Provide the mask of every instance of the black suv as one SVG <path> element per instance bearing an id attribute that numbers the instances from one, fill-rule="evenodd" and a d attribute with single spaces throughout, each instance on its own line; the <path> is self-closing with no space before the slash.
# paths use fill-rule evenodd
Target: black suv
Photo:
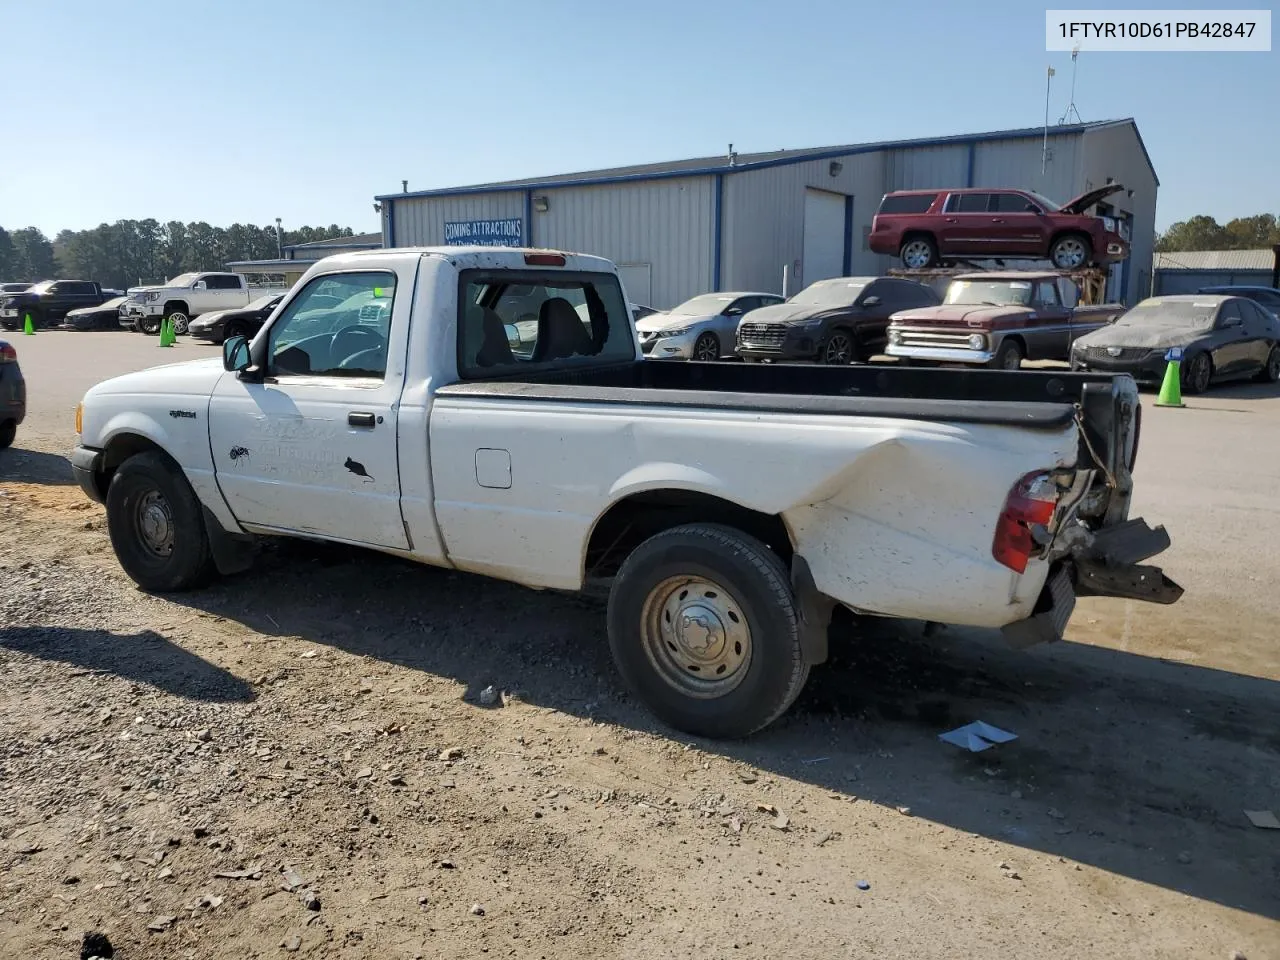
<path id="1" fill-rule="evenodd" d="M 736 354 L 745 361 L 778 360 L 806 360 L 829 364 L 845 364 L 862 361 L 885 350 L 890 315 L 903 310 L 938 305 L 942 300 L 933 288 L 919 282 L 890 277 L 845 277 L 818 281 L 781 304 L 761 307 L 748 313 L 738 326 Z"/>
<path id="2" fill-rule="evenodd" d="M 71 310 L 100 305 L 110 298 L 96 282 L 68 280 L 38 282 L 21 293 L 11 293 L 0 296 L 0 326 L 7 330 L 16 330 L 24 326 L 28 317 L 34 327 L 51 326 L 60 323 Z"/>

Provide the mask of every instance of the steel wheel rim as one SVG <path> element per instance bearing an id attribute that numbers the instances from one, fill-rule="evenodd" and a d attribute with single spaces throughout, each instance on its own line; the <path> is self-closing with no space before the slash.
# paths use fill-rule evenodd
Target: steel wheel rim
<path id="1" fill-rule="evenodd" d="M 1011 350 L 1006 354 L 1002 369 L 1008 370 L 1020 370 L 1022 357 L 1019 351 L 1015 350 Z"/>
<path id="2" fill-rule="evenodd" d="M 903 250 L 902 259 L 909 268 L 922 268 L 927 266 L 931 259 L 931 252 L 927 243 L 917 240 L 907 243 Z"/>
<path id="3" fill-rule="evenodd" d="M 840 364 L 849 362 L 852 352 L 852 343 L 846 335 L 837 332 L 828 340 L 824 352 L 824 361 L 829 364 Z"/>
<path id="4" fill-rule="evenodd" d="M 1060 242 L 1056 248 L 1056 262 L 1058 266 L 1066 268 L 1073 268 L 1081 266 L 1086 258 L 1086 251 L 1082 241 L 1072 238 Z"/>
<path id="5" fill-rule="evenodd" d="M 724 696 L 738 687 L 747 674 L 752 656 L 752 639 L 746 616 L 737 600 L 719 584 L 705 577 L 677 576 L 662 581 L 650 591 L 641 612 L 641 638 L 649 662 L 664 682 L 683 695 L 699 699 L 712 699 Z"/>
<path id="6" fill-rule="evenodd" d="M 139 541 L 145 549 L 157 558 L 166 559 L 172 554 L 175 538 L 175 532 L 171 509 L 166 498 L 158 490 L 151 490 L 139 498 L 135 511 L 134 522 Z"/>
<path id="7" fill-rule="evenodd" d="M 715 342 L 710 335 L 704 335 L 695 342 L 694 353 L 695 360 L 715 360 L 718 356 L 718 350 Z"/>

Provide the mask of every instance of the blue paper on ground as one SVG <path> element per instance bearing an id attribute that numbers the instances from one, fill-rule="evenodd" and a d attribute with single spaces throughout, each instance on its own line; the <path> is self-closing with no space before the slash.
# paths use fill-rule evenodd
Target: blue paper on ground
<path id="1" fill-rule="evenodd" d="M 940 740 L 973 752 L 980 752 L 994 745 L 1009 742 L 1017 739 L 1017 735 L 980 721 L 976 721 L 938 736 Z"/>

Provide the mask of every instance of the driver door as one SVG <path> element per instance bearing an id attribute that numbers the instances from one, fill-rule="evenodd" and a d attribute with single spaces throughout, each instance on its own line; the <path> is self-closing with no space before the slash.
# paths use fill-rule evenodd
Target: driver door
<path id="1" fill-rule="evenodd" d="M 392 342 L 403 345 L 411 304 L 412 278 L 397 286 L 397 275 L 390 270 L 370 269 L 314 277 L 287 305 L 267 331 L 265 378 L 259 383 L 245 381 L 228 372 L 216 386 L 209 411 L 211 447 L 219 486 L 235 517 L 247 528 L 305 534 L 363 545 L 404 549 L 409 547 L 401 515 L 397 452 L 397 408 L 402 385 L 403 356 L 388 362 Z"/>

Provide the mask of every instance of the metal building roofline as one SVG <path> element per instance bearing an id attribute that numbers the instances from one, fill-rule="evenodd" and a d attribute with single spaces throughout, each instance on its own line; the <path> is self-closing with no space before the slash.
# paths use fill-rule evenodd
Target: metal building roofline
<path id="1" fill-rule="evenodd" d="M 724 162 L 702 166 L 673 166 L 671 162 L 648 165 L 626 173 L 602 171 L 592 174 L 566 175 L 378 195 L 374 199 L 378 201 L 393 201 L 403 199 L 456 196 L 629 183 L 738 173 L 902 148 L 966 145 L 1041 137 L 1045 134 L 1044 127 L 907 140 L 888 141 L 784 152 L 785 156 L 762 155 L 768 159 L 747 160 L 730 165 Z M 1154 178 L 1155 172 L 1135 121 L 1131 118 L 1049 127 L 1049 136 L 1067 135 L 1122 125 L 1131 125 Z"/>

